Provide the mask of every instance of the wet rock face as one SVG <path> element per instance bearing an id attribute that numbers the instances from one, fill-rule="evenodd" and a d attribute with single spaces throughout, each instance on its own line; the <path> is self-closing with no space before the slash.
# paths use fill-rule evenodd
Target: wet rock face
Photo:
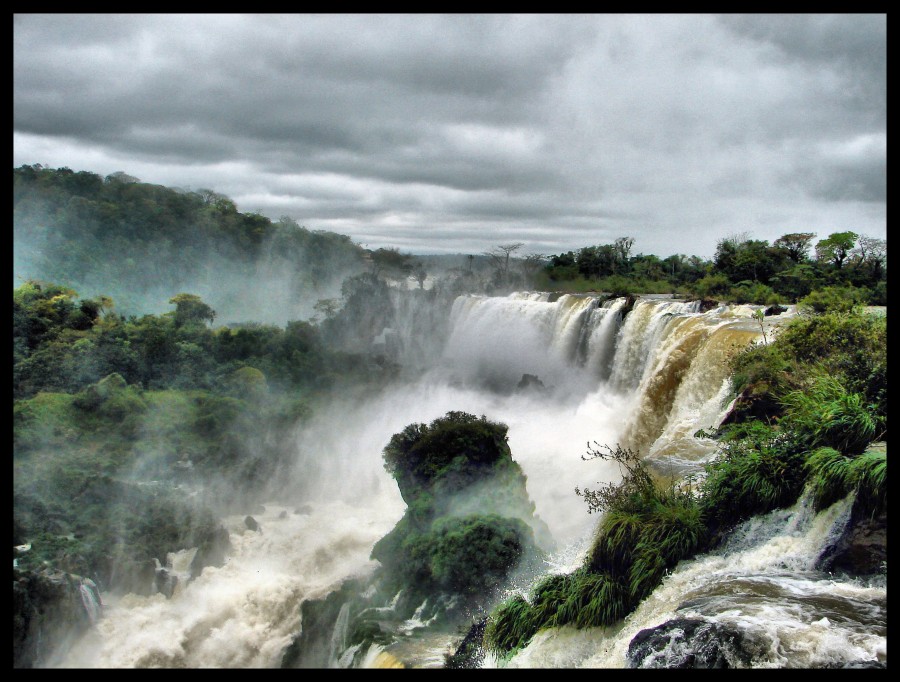
<path id="1" fill-rule="evenodd" d="M 751 655 L 744 649 L 741 633 L 718 624 L 698 619 L 673 619 L 654 628 L 642 630 L 632 640 L 627 651 L 627 663 L 629 668 L 692 669 L 750 667 Z"/>
<path id="2" fill-rule="evenodd" d="M 453 654 L 446 659 L 445 667 L 452 669 L 475 669 L 480 668 L 484 660 L 485 652 L 483 645 L 484 633 L 486 627 L 487 619 L 481 619 L 473 624 Z"/>
<path id="3" fill-rule="evenodd" d="M 226 554 L 232 551 L 228 531 L 223 527 L 219 526 L 202 539 L 190 567 L 190 573 L 191 579 L 198 577 L 206 566 L 220 567 L 225 564 Z"/>
<path id="4" fill-rule="evenodd" d="M 854 509 L 854 514 L 846 532 L 840 537 L 836 543 L 825 551 L 817 563 L 817 568 L 830 572 L 843 572 L 857 576 L 863 576 L 881 573 L 887 559 L 887 530 L 886 513 L 871 518 L 858 514 Z"/>
<path id="5" fill-rule="evenodd" d="M 334 667 L 338 657 L 348 642 L 335 641 L 336 624 L 343 608 L 347 608 L 350 616 L 358 614 L 362 607 L 359 595 L 363 590 L 363 583 L 355 579 L 347 579 L 339 589 L 329 593 L 324 599 L 315 599 L 305 600 L 301 605 L 300 631 L 284 652 L 281 663 L 281 668 L 323 668 Z"/>
<path id="6" fill-rule="evenodd" d="M 178 582 L 177 576 L 172 575 L 166 568 L 159 568 L 155 574 L 155 584 L 157 591 L 161 593 L 167 598 L 171 598 L 173 595 Z"/>
<path id="7" fill-rule="evenodd" d="M 70 640 L 90 626 L 99 613 L 94 610 L 100 608 L 99 592 L 92 581 L 77 575 L 46 569 L 38 571 L 23 571 L 13 568 L 13 618 L 14 668 L 31 668 L 37 666 L 59 645 Z"/>

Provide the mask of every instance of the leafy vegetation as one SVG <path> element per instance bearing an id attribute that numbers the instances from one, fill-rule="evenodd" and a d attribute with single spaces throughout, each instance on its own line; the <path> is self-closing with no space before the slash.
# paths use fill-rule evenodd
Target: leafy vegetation
<path id="1" fill-rule="evenodd" d="M 204 538 L 212 539 L 211 520 L 223 510 L 208 505 L 219 486 L 234 492 L 223 499 L 253 499 L 284 462 L 288 430 L 311 413 L 314 404 L 332 392 L 367 383 L 374 387 L 394 376 L 393 365 L 330 350 L 319 329 L 307 322 L 292 322 L 283 327 L 256 325 L 211 328 L 216 312 L 198 296 L 184 293 L 173 296 L 171 313 L 127 318 L 114 312 L 111 298 L 79 299 L 73 290 L 47 283 L 28 280 L 13 292 L 13 415 L 15 523 L 34 549 L 22 559 L 22 565 L 69 567 L 108 587 L 111 580 L 128 581 L 131 571 L 113 567 L 155 558 L 165 565 L 166 553 L 184 548 L 193 535 L 184 535 L 203 518 Z M 172 485 L 201 483 L 210 494 L 202 505 L 188 503 L 170 489 Z M 138 484 L 155 480 L 168 486 L 165 493 Z"/>
<path id="2" fill-rule="evenodd" d="M 411 424 L 393 436 L 384 450 L 385 468 L 393 475 L 408 506 L 404 516 L 390 533 L 376 543 L 371 556 L 382 564 L 384 581 L 391 586 L 387 591 L 409 589 L 424 596 L 440 592 L 467 597 L 483 596 L 500 585 L 514 569 L 539 555 L 532 525 L 538 525 L 533 516 L 534 507 L 525 490 L 525 478 L 518 464 L 513 461 L 506 439 L 507 426 L 463 412 L 450 412 L 428 424 Z M 490 490 L 490 495 L 478 495 L 481 490 Z"/>
<path id="3" fill-rule="evenodd" d="M 818 312 L 829 310 L 847 310 L 856 305 L 886 305 L 886 241 L 847 231 L 830 235 L 815 244 L 814 255 L 810 256 L 816 234 L 811 232 L 786 234 L 771 243 L 748 238 L 744 233 L 719 240 L 713 260 L 706 261 L 696 256 L 674 255 L 662 259 L 654 255 L 631 255 L 634 238 L 622 237 L 609 244 L 596 245 L 543 258 L 544 265 L 535 278 L 536 288 L 571 292 L 604 291 L 620 296 L 630 293 L 674 293 L 697 298 L 763 305 L 800 303 Z"/>
<path id="4" fill-rule="evenodd" d="M 232 200 L 209 189 L 187 191 L 145 183 L 124 174 L 113 174 L 104 178 L 90 172 L 45 168 L 38 165 L 17 167 L 13 172 L 14 274 L 24 279 L 35 278 L 56 282 L 91 296 L 102 294 L 114 297 L 121 309 L 131 314 L 162 311 L 167 300 L 178 291 L 201 293 L 230 316 L 252 301 L 257 315 L 266 307 L 290 309 L 291 301 L 308 298 L 310 292 L 326 292 L 338 287 L 343 276 L 365 270 L 365 251 L 347 236 L 304 228 L 287 216 L 275 221 L 255 213 L 240 213 Z M 269 289 L 266 298 L 245 299 L 248 293 L 241 283 L 270 277 L 279 284 L 277 290 Z"/>

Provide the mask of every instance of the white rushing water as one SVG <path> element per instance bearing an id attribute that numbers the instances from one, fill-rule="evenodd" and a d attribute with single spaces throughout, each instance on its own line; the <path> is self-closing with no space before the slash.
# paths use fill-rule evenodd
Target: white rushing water
<path id="1" fill-rule="evenodd" d="M 852 499 L 848 498 L 814 516 L 803 498 L 793 509 L 777 511 L 744 523 L 722 549 L 679 564 L 664 581 L 619 627 L 578 630 L 568 627 L 544 631 L 507 663 L 508 667 L 626 668 L 628 644 L 643 629 L 655 627 L 675 618 L 696 618 L 735 628 L 751 643 L 753 668 L 819 668 L 861 662 L 886 661 L 886 582 L 871 584 L 814 571 L 814 563 L 827 542 L 847 523 Z"/>
<path id="2" fill-rule="evenodd" d="M 759 337 L 759 330 L 729 309 L 700 314 L 695 303 L 640 299 L 622 322 L 623 298 L 600 305 L 593 296 L 563 296 L 551 302 L 546 294 L 525 293 L 503 297 L 461 296 L 453 303 L 446 339 L 417 342 L 417 356 L 440 358 L 416 380 L 391 387 L 376 400 L 337 403 L 319 411 L 297 434 L 296 464 L 279 482 L 292 494 L 290 506 L 282 499 L 255 516 L 262 530 L 248 530 L 241 515 L 224 519 L 234 549 L 222 568 L 207 567 L 198 578 L 179 587 L 172 596 L 104 595 L 104 613 L 86 637 L 49 665 L 73 667 L 276 667 L 298 628 L 301 601 L 325 596 L 347 577 L 369 574 L 375 566 L 368 558 L 374 543 L 390 530 L 405 510 L 395 483 L 383 468 L 381 452 L 391 436 L 413 422 L 427 423 L 455 409 L 507 424 L 510 449 L 527 477 L 528 492 L 558 545 L 551 563 L 554 570 L 570 570 L 578 564 L 596 521 L 573 490 L 619 479 L 619 471 L 603 461 L 581 461 L 588 443 L 625 444 L 678 470 L 698 465 L 714 453 L 714 444 L 692 438 L 695 430 L 717 424 L 726 410 L 728 355 Z M 702 576 L 732 576 L 735 556 L 750 562 L 750 552 L 785 552 L 773 546 L 771 550 L 743 549 L 728 558 L 702 558 L 675 572 L 626 624 L 620 636 L 563 630 L 544 633 L 509 664 L 515 666 L 545 665 L 621 667 L 633 624 L 675 612 Z M 364 661 L 384 666 L 386 653 L 372 649 Z M 867 656 L 879 646 L 876 640 L 858 642 Z M 407 329 L 392 332 L 409 342 L 415 333 Z M 728 619 L 728 611 L 712 612 L 704 617 Z M 525 374 L 538 380 L 519 388 Z"/>

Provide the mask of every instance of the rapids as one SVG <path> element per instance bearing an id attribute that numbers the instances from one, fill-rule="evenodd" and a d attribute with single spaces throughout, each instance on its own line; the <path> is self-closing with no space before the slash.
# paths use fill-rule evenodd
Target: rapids
<path id="1" fill-rule="evenodd" d="M 440 333 L 421 333 L 422 311 L 398 307 L 396 323 L 372 342 L 390 339 L 401 360 L 405 351 L 424 365 L 412 377 L 385 390 L 377 401 L 337 401 L 296 431 L 296 465 L 281 477 L 263 514 L 254 514 L 261 530 L 248 530 L 241 515 L 224 519 L 234 549 L 222 568 L 207 567 L 197 579 L 179 586 L 172 596 L 103 595 L 103 615 L 85 636 L 47 664 L 56 667 L 278 667 L 283 652 L 300 627 L 301 601 L 324 597 L 347 577 L 368 576 L 376 566 L 368 557 L 374 543 L 392 528 L 405 509 L 395 483 L 382 466 L 381 450 L 393 435 L 412 422 L 427 423 L 455 409 L 508 424 L 510 450 L 526 475 L 529 494 L 556 541 L 547 572 L 569 571 L 579 565 L 596 521 L 573 489 L 619 480 L 620 474 L 609 462 L 581 460 L 589 443 L 620 444 L 638 450 L 661 470 L 679 476 L 698 469 L 716 452 L 714 442 L 692 437 L 696 430 L 716 426 L 728 410 L 728 355 L 763 337 L 750 309 L 721 308 L 699 313 L 698 303 L 641 297 L 624 317 L 625 299 L 603 301 L 594 296 L 517 293 L 506 297 L 460 296 L 455 300 Z M 885 646 L 883 587 L 860 586 L 807 572 L 808 550 L 797 549 L 798 565 L 784 564 L 796 544 L 821 542 L 832 526 L 792 510 L 755 542 L 681 565 L 616 632 L 561 630 L 542 632 L 530 646 L 508 662 L 508 666 L 624 667 L 628 642 L 636 632 L 681 612 L 740 624 L 747 629 L 774 627 L 782 648 L 761 659 L 760 666 L 786 667 L 793 661 L 823 660 L 833 654 L 824 640 L 838 635 L 856 649 L 847 657 L 878 658 Z M 364 665 L 438 667 L 458 638 L 420 634 L 412 622 L 410 639 L 391 647 L 373 647 L 361 657 Z M 803 595 L 838 594 L 872 606 L 872 632 L 849 634 L 849 617 L 802 612 Z M 781 614 L 768 613 L 769 604 L 753 597 L 729 606 L 728 594 L 777 591 Z M 353 656 L 340 655 L 342 631 L 335 631 L 333 665 L 344 665 Z M 802 625 L 804 636 L 790 635 Z"/>

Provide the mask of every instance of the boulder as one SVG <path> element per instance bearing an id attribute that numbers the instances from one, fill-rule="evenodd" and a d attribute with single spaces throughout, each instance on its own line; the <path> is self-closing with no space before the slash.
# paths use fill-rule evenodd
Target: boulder
<path id="1" fill-rule="evenodd" d="M 751 655 L 743 646 L 743 637 L 740 632 L 719 624 L 699 619 L 678 618 L 639 632 L 631 641 L 627 653 L 627 667 L 632 668 L 691 669 L 750 667 Z"/>
<path id="2" fill-rule="evenodd" d="M 202 539 L 190 567 L 190 575 L 192 580 L 202 573 L 203 568 L 210 566 L 221 567 L 225 562 L 226 554 L 232 550 L 228 532 L 224 527 L 220 526 L 206 537 Z"/>
<path id="3" fill-rule="evenodd" d="M 14 668 L 30 668 L 38 666 L 59 646 L 72 641 L 93 624 L 100 615 L 102 608 L 99 591 L 93 581 L 80 576 L 46 568 L 36 571 L 24 571 L 13 568 L 13 636 Z"/>
<path id="4" fill-rule="evenodd" d="M 842 572 L 855 576 L 865 576 L 884 572 L 887 559 L 887 516 L 886 512 L 874 517 L 865 516 L 854 509 L 850 522 L 844 532 L 835 543 L 824 551 L 817 562 L 816 567 L 821 570 L 831 572 Z"/>

